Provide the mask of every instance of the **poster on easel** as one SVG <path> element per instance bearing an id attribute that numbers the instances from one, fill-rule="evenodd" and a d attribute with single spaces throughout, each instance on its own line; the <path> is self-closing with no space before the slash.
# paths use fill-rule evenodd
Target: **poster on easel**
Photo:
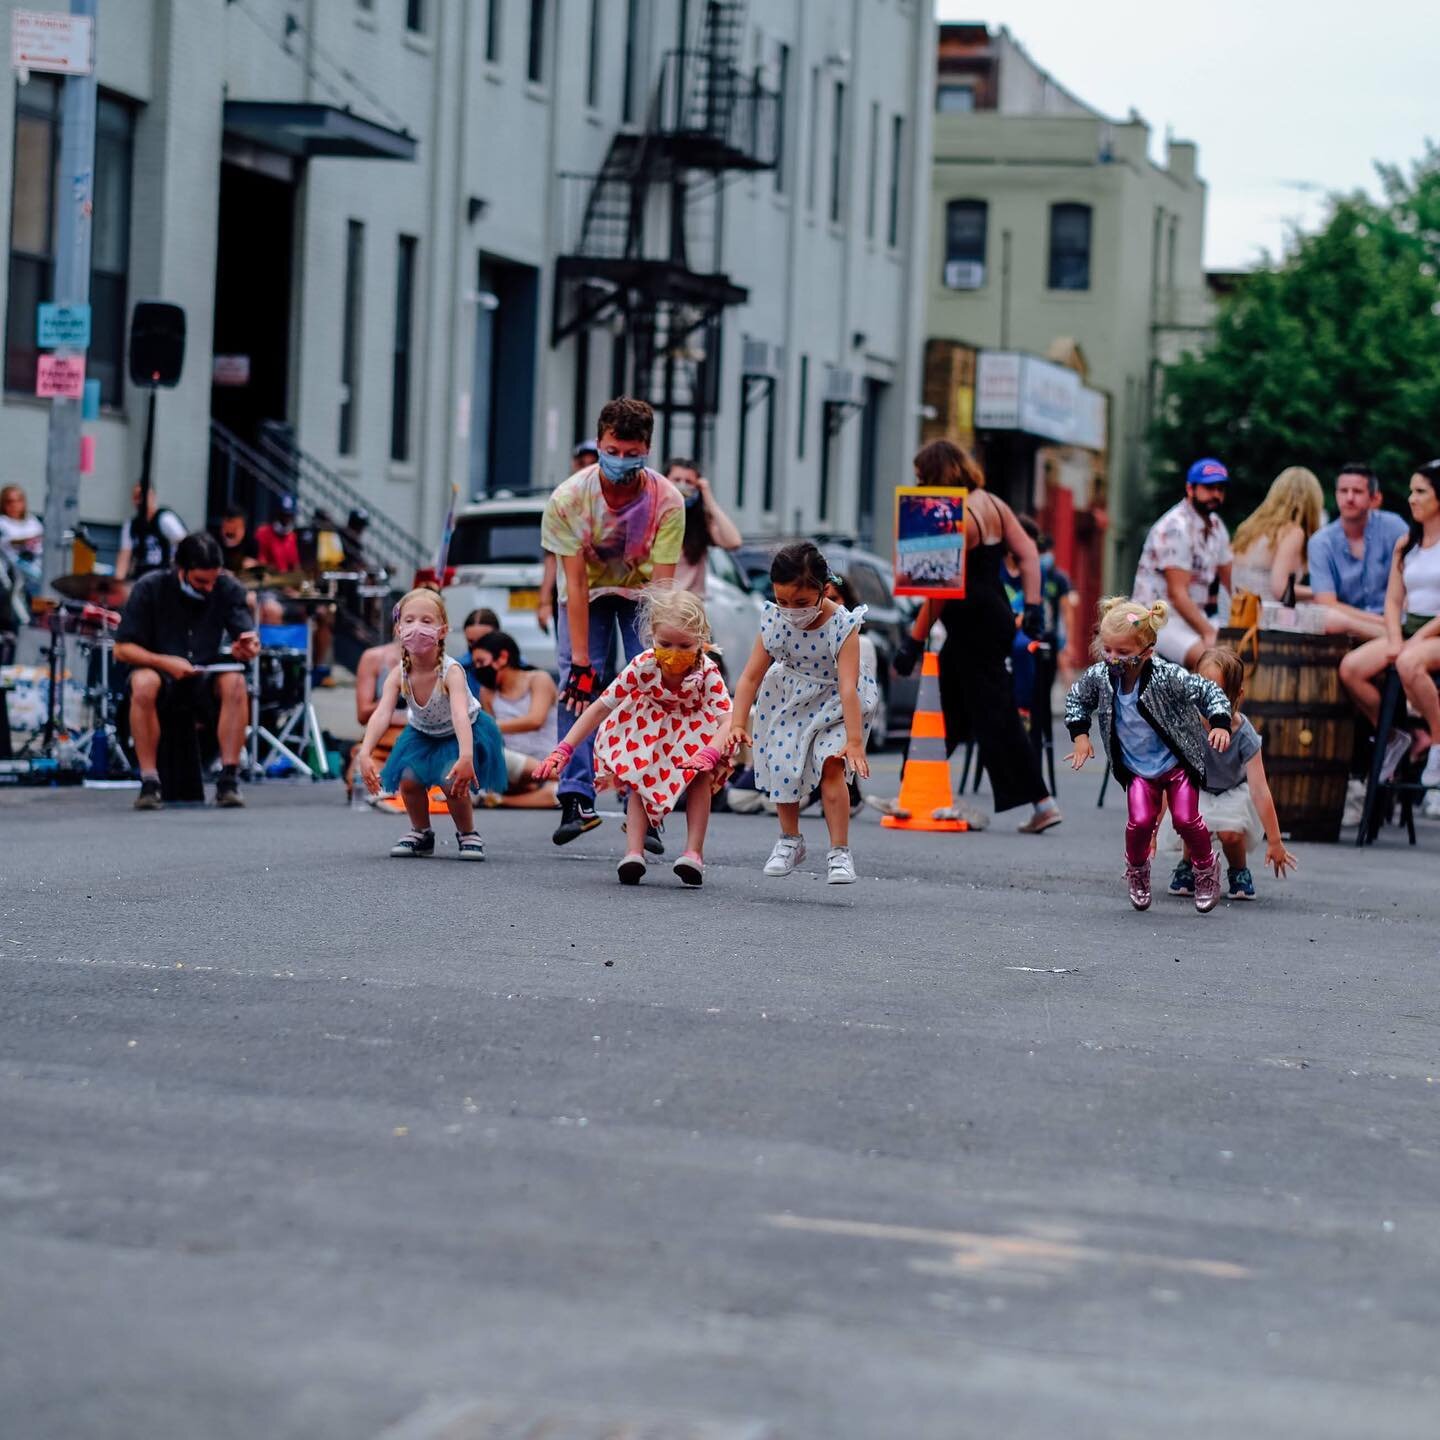
<path id="1" fill-rule="evenodd" d="M 965 508 L 968 489 L 925 486 L 897 487 L 895 503 L 895 595 L 938 599 L 962 599 L 965 595 Z"/>

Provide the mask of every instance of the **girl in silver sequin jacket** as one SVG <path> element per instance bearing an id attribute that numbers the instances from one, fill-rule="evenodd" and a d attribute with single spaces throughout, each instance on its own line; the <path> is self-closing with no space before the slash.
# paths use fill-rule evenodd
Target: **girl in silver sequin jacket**
<path id="1" fill-rule="evenodd" d="M 1203 785 L 1207 744 L 1205 727 L 1230 727 L 1230 705 L 1220 686 L 1157 656 L 1148 659 L 1138 681 L 1139 710 L 1198 785 Z M 1065 708 L 1065 723 L 1072 739 L 1090 731 L 1093 716 L 1099 716 L 1101 740 L 1116 780 L 1127 785 L 1131 777 L 1114 737 L 1115 691 L 1120 679 L 1104 661 L 1098 661 L 1080 675 L 1068 693 Z"/>

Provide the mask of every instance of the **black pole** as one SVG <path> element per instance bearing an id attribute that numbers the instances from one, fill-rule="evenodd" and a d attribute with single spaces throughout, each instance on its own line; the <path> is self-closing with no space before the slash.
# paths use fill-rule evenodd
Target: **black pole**
<path id="1" fill-rule="evenodd" d="M 148 540 L 150 529 L 149 512 L 155 428 L 157 387 L 151 386 L 143 451 L 140 484 L 140 496 L 135 519 L 132 523 L 131 568 L 133 573 L 140 545 Z"/>

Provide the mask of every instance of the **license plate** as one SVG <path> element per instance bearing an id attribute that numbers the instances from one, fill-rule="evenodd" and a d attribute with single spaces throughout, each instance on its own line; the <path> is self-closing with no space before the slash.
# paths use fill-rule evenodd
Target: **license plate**
<path id="1" fill-rule="evenodd" d="M 539 607 L 540 593 L 538 589 L 513 590 L 509 594 L 508 608 L 512 611 L 534 611 Z"/>

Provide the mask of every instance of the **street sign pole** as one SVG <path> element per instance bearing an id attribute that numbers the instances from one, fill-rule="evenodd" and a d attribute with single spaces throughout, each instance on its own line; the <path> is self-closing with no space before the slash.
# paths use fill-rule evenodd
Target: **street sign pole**
<path id="1" fill-rule="evenodd" d="M 68 74 L 63 85 L 61 151 L 56 201 L 56 243 L 53 300 L 63 306 L 89 307 L 97 97 L 97 82 L 93 64 L 88 74 Z M 82 399 L 58 397 L 52 399 L 48 438 L 43 575 L 45 586 L 70 569 L 67 538 L 73 536 L 79 508 Z M 70 14 L 95 21 L 98 0 L 70 0 Z"/>

